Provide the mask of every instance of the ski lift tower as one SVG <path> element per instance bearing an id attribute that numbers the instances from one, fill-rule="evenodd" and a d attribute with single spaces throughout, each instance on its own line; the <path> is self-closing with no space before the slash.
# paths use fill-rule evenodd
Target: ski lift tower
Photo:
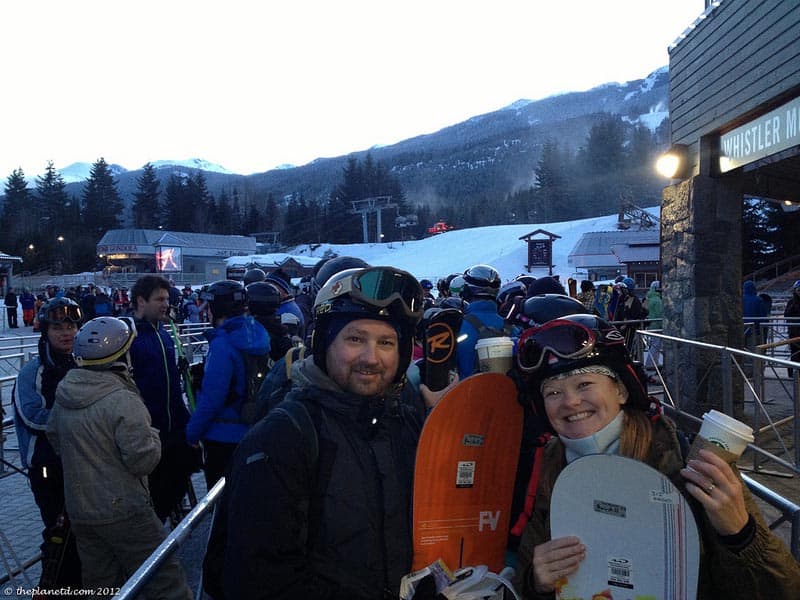
<path id="1" fill-rule="evenodd" d="M 356 201 L 352 201 L 352 207 L 351 214 L 361 214 L 362 220 L 363 242 L 368 243 L 367 215 L 372 212 L 376 213 L 377 239 L 378 244 L 382 241 L 382 228 L 381 211 L 385 208 L 397 208 L 397 204 L 392 202 L 392 196 L 377 196 Z"/>

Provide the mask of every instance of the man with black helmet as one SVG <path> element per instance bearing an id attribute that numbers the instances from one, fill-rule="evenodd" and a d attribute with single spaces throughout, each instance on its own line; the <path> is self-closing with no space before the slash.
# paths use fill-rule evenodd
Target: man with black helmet
<path id="1" fill-rule="evenodd" d="M 50 542 L 60 517 L 65 518 L 65 505 L 62 463 L 45 434 L 48 419 L 54 403 L 57 385 L 75 364 L 72 354 L 74 340 L 82 319 L 81 307 L 69 298 L 56 298 L 41 306 L 37 319 L 41 335 L 38 345 L 38 355 L 34 357 L 20 370 L 12 394 L 14 402 L 14 418 L 22 465 L 28 469 L 29 483 L 44 524 L 42 551 L 43 565 L 41 587 L 81 587 L 80 564 L 73 534 L 66 537 L 61 568 L 54 573 L 48 572 L 50 556 L 59 552 Z"/>
<path id="2" fill-rule="evenodd" d="M 251 316 L 246 314 L 247 306 L 247 292 L 241 282 L 230 280 L 223 280 L 212 283 L 200 296 L 208 303 L 209 319 L 215 328 L 205 334 L 209 344 L 202 383 L 197 397 L 196 408 L 186 427 L 186 435 L 188 443 L 196 445 L 202 440 L 203 444 L 206 483 L 209 489 L 223 476 L 229 460 L 235 448 L 250 426 L 242 419 L 241 410 L 245 399 L 247 374 L 244 353 L 261 356 L 269 352 L 270 344 L 267 330 Z"/>
<path id="3" fill-rule="evenodd" d="M 224 559 L 224 594 L 228 598 L 273 597 L 302 598 L 397 598 L 400 578 L 410 570 L 412 554 L 411 507 L 415 450 L 421 427 L 418 417 L 398 399 L 412 352 L 415 327 L 422 314 L 423 291 L 413 275 L 386 266 L 341 271 L 320 288 L 315 301 L 316 324 L 310 355 L 295 365 L 292 374 L 294 386 L 285 401 L 254 426 L 242 440 L 234 456 L 224 502 L 229 530 Z"/>
<path id="4" fill-rule="evenodd" d="M 500 287 L 501 279 L 499 274 L 492 266 L 480 264 L 468 268 L 462 276 L 464 281 L 460 296 L 470 304 L 465 309 L 459 336 L 459 341 L 457 349 L 459 377 L 463 379 L 474 373 L 476 364 L 476 358 L 475 347 L 479 337 L 486 337 L 482 331 L 487 330 L 494 336 L 503 336 L 504 319 L 498 314 L 498 308 L 496 297 Z"/>

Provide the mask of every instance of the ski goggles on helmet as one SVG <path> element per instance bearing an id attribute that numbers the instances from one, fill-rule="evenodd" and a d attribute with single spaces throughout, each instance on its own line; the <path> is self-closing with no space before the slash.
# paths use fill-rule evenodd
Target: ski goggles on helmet
<path id="1" fill-rule="evenodd" d="M 517 358 L 518 367 L 524 372 L 531 373 L 538 371 L 553 356 L 566 360 L 582 358 L 590 355 L 595 349 L 598 333 L 582 324 L 567 320 L 557 319 L 548 322 L 543 325 L 529 329 L 522 334 L 518 343 Z M 620 342 L 625 343 L 621 337 Z"/>
<path id="2" fill-rule="evenodd" d="M 363 304 L 380 308 L 385 308 L 396 303 L 401 307 L 402 311 L 406 316 L 418 319 L 422 316 L 424 308 L 424 294 L 421 286 L 417 279 L 407 272 L 389 267 L 369 267 L 358 271 L 335 282 L 331 287 L 330 293 L 333 299 L 347 294 L 353 300 Z"/>
<path id="3" fill-rule="evenodd" d="M 68 321 L 75 323 L 80 323 L 83 317 L 82 312 L 80 307 L 74 304 L 60 304 L 49 308 L 45 307 L 43 311 L 43 320 L 48 323 L 62 323 Z"/>

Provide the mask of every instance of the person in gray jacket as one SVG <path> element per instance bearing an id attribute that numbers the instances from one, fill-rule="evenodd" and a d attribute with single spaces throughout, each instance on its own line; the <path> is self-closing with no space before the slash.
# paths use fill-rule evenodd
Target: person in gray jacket
<path id="1" fill-rule="evenodd" d="M 82 565 L 83 586 L 111 597 L 166 537 L 163 525 L 156 515 L 149 495 L 147 476 L 160 461 L 161 445 L 158 430 L 152 427 L 149 413 L 131 376 L 129 350 L 136 333 L 134 322 L 131 318 L 98 317 L 84 324 L 76 335 L 73 351 L 78 368 L 69 371 L 57 387 L 55 401 L 47 426 L 47 436 L 63 463 L 66 507 L 72 521 Z M 143 597 L 163 599 L 190 599 L 192 595 L 178 559 L 172 555 L 143 588 Z"/>

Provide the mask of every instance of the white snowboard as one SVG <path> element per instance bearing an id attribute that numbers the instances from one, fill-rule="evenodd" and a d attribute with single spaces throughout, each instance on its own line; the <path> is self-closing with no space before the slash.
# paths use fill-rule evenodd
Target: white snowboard
<path id="1" fill-rule="evenodd" d="M 694 600 L 697 592 L 699 557 L 699 539 L 696 524 L 689 505 L 674 485 L 658 471 L 636 460 L 612 455 L 590 455 L 574 461 L 563 470 L 556 481 L 551 502 L 551 530 L 553 539 L 571 535 L 577 536 L 586 547 L 586 556 L 578 571 L 557 586 L 557 596 L 560 600 L 603 598 L 618 600 Z"/>

